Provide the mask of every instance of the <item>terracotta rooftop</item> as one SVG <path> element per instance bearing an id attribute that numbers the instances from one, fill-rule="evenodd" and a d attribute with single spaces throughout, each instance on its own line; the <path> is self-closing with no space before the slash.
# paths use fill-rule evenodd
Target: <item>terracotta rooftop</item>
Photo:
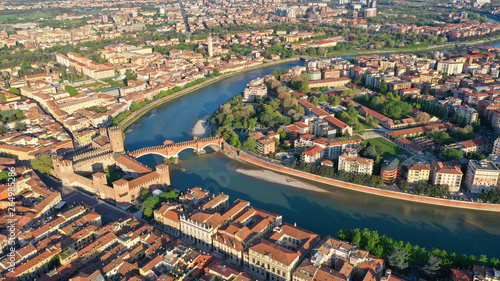
<path id="1" fill-rule="evenodd" d="M 254 246 L 250 247 L 250 250 L 258 253 L 264 255 L 268 256 L 272 259 L 285 265 L 289 266 L 299 258 L 299 254 L 281 246 L 264 239 L 258 239 Z"/>

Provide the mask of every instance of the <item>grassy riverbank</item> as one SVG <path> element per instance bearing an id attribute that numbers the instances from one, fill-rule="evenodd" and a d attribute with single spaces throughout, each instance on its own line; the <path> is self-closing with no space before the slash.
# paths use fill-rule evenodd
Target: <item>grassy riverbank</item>
<path id="1" fill-rule="evenodd" d="M 478 45 L 482 44 L 487 45 L 492 42 L 500 40 L 500 35 L 498 35 L 490 38 L 486 38 L 474 41 L 454 42 L 456 44 L 441 45 L 421 47 L 415 46 L 417 47 L 395 48 L 383 48 L 375 50 L 374 49 L 366 50 L 341 50 L 327 53 L 327 57 L 353 55 L 353 56 L 362 55 L 380 54 L 391 53 L 422 53 L 431 51 L 446 50 L 453 50 L 459 48 L 464 45 Z M 312 56 L 315 58 L 322 58 L 324 57 L 318 56 Z"/>

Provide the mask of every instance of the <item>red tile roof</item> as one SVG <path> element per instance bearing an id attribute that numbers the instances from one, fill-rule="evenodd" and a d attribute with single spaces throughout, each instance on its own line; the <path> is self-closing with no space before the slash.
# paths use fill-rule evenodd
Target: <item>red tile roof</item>
<path id="1" fill-rule="evenodd" d="M 323 119 L 325 120 L 329 123 L 334 126 L 342 129 L 348 127 L 348 125 L 340 120 L 332 116 L 327 116 Z"/>
<path id="2" fill-rule="evenodd" d="M 289 266 L 295 261 L 299 258 L 299 254 L 281 246 L 264 239 L 258 239 L 255 245 L 249 248 L 252 251 L 254 251 L 260 254 L 269 256 L 272 259 L 285 265 Z"/>
<path id="3" fill-rule="evenodd" d="M 322 152 L 324 149 L 316 145 L 315 145 L 313 146 L 312 146 L 303 151 L 302 154 L 309 155 L 309 156 L 313 156 L 318 154 Z"/>

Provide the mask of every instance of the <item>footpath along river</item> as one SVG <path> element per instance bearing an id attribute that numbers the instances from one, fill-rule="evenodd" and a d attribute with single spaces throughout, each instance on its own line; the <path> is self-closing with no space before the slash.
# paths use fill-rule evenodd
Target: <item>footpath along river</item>
<path id="1" fill-rule="evenodd" d="M 287 184 L 286 177 L 260 172 L 256 167 L 247 165 L 210 151 L 205 155 L 196 155 L 190 150 L 181 151 L 179 166 L 171 170 L 172 185 L 183 191 L 196 185 L 214 192 L 223 192 L 231 196 L 230 201 L 239 198 L 250 201 L 251 205 L 284 215 L 284 220 L 323 235 L 336 235 L 341 228 L 368 228 L 397 239 L 407 241 L 428 248 L 436 247 L 451 252 L 462 254 L 486 255 L 500 257 L 500 213 L 472 211 L 426 205 L 383 198 L 310 182 L 303 184 L 299 181 Z M 159 144 L 166 140 L 183 141 L 192 139 L 193 128 L 200 126 L 200 121 L 208 117 L 221 105 L 234 96 L 242 92 L 249 81 L 268 74 L 277 69 L 286 69 L 304 62 L 296 61 L 247 72 L 219 81 L 157 108 L 137 120 L 126 132 L 125 145 L 128 151 Z M 147 155 L 137 159 L 151 167 L 162 162 L 162 156 Z M 272 181 L 263 180 L 263 175 L 273 177 Z M 500 46 L 500 41 L 490 45 Z M 319 192 L 318 187 L 328 191 Z"/>

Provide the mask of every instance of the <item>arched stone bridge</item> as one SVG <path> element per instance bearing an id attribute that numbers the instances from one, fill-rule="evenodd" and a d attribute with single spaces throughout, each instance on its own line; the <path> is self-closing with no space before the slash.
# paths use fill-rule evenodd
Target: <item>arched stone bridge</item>
<path id="1" fill-rule="evenodd" d="M 205 147 L 210 146 L 215 146 L 221 148 L 224 141 L 223 138 L 218 136 L 200 139 L 200 138 L 195 136 L 192 141 L 187 141 L 176 143 L 174 141 L 168 140 L 164 141 L 163 145 L 142 148 L 128 153 L 129 155 L 135 158 L 140 157 L 147 154 L 155 154 L 160 155 L 166 158 L 175 157 L 177 158 L 180 152 L 186 149 L 193 149 L 197 153 L 203 152 Z"/>

